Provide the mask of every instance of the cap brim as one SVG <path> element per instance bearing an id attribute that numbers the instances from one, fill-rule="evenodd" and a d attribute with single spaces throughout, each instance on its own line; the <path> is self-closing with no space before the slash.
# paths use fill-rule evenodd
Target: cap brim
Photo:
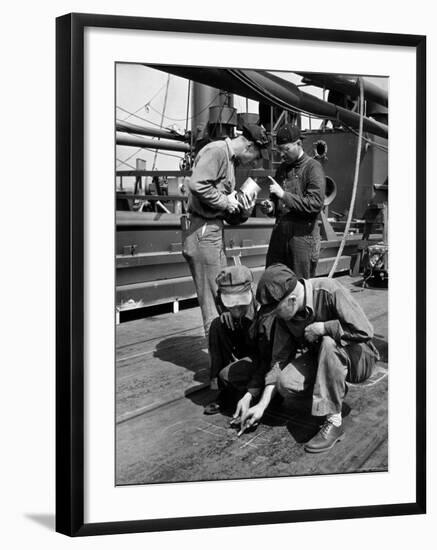
<path id="1" fill-rule="evenodd" d="M 228 308 L 238 306 L 245 306 L 250 304 L 252 300 L 252 293 L 251 290 L 240 293 L 231 293 L 229 294 L 221 292 L 221 299 L 224 306 Z"/>
<path id="2" fill-rule="evenodd" d="M 274 312 L 278 305 L 278 303 L 274 303 L 272 304 L 262 305 L 260 308 L 258 313 L 260 317 L 262 317 L 270 314 Z"/>

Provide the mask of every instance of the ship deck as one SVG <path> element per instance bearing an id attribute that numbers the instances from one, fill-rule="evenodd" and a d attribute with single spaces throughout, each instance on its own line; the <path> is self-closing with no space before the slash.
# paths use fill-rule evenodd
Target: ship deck
<path id="1" fill-rule="evenodd" d="M 230 426 L 230 414 L 203 415 L 203 406 L 212 400 L 213 394 L 207 386 L 208 358 L 199 307 L 177 313 L 163 314 L 117 325 L 116 385 L 116 485 L 123 485 L 203 480 L 256 478 L 263 477 L 387 471 L 388 465 L 388 294 L 386 289 L 362 289 L 360 277 L 341 276 L 337 278 L 350 290 L 366 312 L 375 329 L 375 342 L 381 357 L 370 380 L 360 385 L 350 384 L 343 410 L 346 437 L 327 453 L 316 455 L 307 454 L 302 447 L 318 430 L 318 419 L 308 414 L 308 404 L 305 400 L 285 401 L 270 407 L 256 430 L 238 437 L 235 429 Z"/>

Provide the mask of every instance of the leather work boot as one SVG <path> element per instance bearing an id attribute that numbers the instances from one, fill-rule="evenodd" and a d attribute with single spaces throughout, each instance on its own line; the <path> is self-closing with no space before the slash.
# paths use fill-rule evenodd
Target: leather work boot
<path id="1" fill-rule="evenodd" d="M 343 428 L 340 426 L 336 427 L 330 421 L 325 421 L 317 434 L 308 442 L 304 446 L 305 451 L 311 453 L 320 453 L 328 451 L 334 446 L 336 442 L 342 440 L 345 435 Z"/>

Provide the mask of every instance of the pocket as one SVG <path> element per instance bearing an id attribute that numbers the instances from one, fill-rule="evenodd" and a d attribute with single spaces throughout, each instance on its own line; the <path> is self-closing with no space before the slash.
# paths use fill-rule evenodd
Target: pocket
<path id="1" fill-rule="evenodd" d="M 223 244 L 223 232 L 221 227 L 215 224 L 206 224 L 197 230 L 197 237 L 198 241 L 201 246 L 209 246 L 207 245 L 218 246 L 219 244 Z"/>
<path id="2" fill-rule="evenodd" d="M 192 257 L 193 257 L 196 251 L 197 247 L 197 236 L 193 233 L 188 233 L 187 235 L 186 233 L 184 240 L 183 239 L 182 252 L 183 256 L 188 260 Z"/>
<path id="3" fill-rule="evenodd" d="M 319 258 L 321 245 L 321 241 L 320 237 L 318 237 L 311 235 L 307 235 L 303 237 L 306 243 L 310 252 L 310 257 L 312 262 L 317 262 Z"/>

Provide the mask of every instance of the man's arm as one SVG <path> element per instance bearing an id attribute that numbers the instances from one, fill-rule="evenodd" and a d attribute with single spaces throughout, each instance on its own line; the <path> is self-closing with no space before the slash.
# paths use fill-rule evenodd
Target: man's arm
<path id="1" fill-rule="evenodd" d="M 283 368 L 295 357 L 297 350 L 295 339 L 284 324 L 282 320 L 277 319 L 275 324 L 273 346 L 272 351 L 271 366 L 265 376 L 265 385 L 275 384 Z"/>
<path id="2" fill-rule="evenodd" d="M 275 385 L 269 385 L 264 388 L 264 390 L 260 400 L 258 404 L 248 409 L 246 413 L 241 415 L 240 426 L 240 430 L 237 435 L 240 436 L 246 430 L 258 424 L 264 413 L 266 409 L 270 403 L 276 391 Z"/>
<path id="3" fill-rule="evenodd" d="M 255 352 L 253 362 L 254 367 L 252 376 L 248 384 L 248 392 L 251 396 L 256 397 L 260 395 L 264 387 L 266 373 L 271 369 L 273 334 L 270 334 L 270 339 L 266 333 L 255 334 L 256 341 Z"/>
<path id="4" fill-rule="evenodd" d="M 264 389 L 260 400 L 255 406 L 248 408 L 252 398 L 260 393 L 261 389 L 259 386 L 260 381 L 259 377 L 261 370 L 255 372 L 248 386 L 248 390 L 242 400 L 242 406 L 240 411 L 237 410 L 234 416 L 234 422 L 240 421 L 240 435 L 247 429 L 257 424 L 262 417 L 271 400 L 276 392 L 276 381 L 282 369 L 296 354 L 296 344 L 294 338 L 284 325 L 281 320 L 277 319 L 275 325 L 274 331 L 272 355 L 270 363 L 270 368 L 264 376 Z"/>
<path id="5" fill-rule="evenodd" d="M 332 312 L 335 319 L 324 322 L 324 326 L 325 334 L 329 335 L 339 344 L 344 346 L 352 342 L 365 342 L 373 339 L 373 328 L 367 317 L 361 307 L 344 287 L 339 283 L 335 282 L 335 291 L 331 294 L 332 306 Z"/>
<path id="6" fill-rule="evenodd" d="M 230 202 L 228 196 L 217 189 L 217 184 L 227 176 L 227 160 L 226 153 L 220 149 L 212 149 L 204 152 L 200 152 L 191 177 L 188 184 L 191 193 L 207 206 L 215 210 L 224 211 L 228 209 Z"/>
<path id="7" fill-rule="evenodd" d="M 324 203 L 326 182 L 325 176 L 322 167 L 318 161 L 314 161 L 307 168 L 306 178 L 309 179 L 306 189 L 302 195 L 292 193 L 284 191 L 282 198 L 282 200 L 292 214 L 293 213 L 318 214 L 322 209 Z"/>

